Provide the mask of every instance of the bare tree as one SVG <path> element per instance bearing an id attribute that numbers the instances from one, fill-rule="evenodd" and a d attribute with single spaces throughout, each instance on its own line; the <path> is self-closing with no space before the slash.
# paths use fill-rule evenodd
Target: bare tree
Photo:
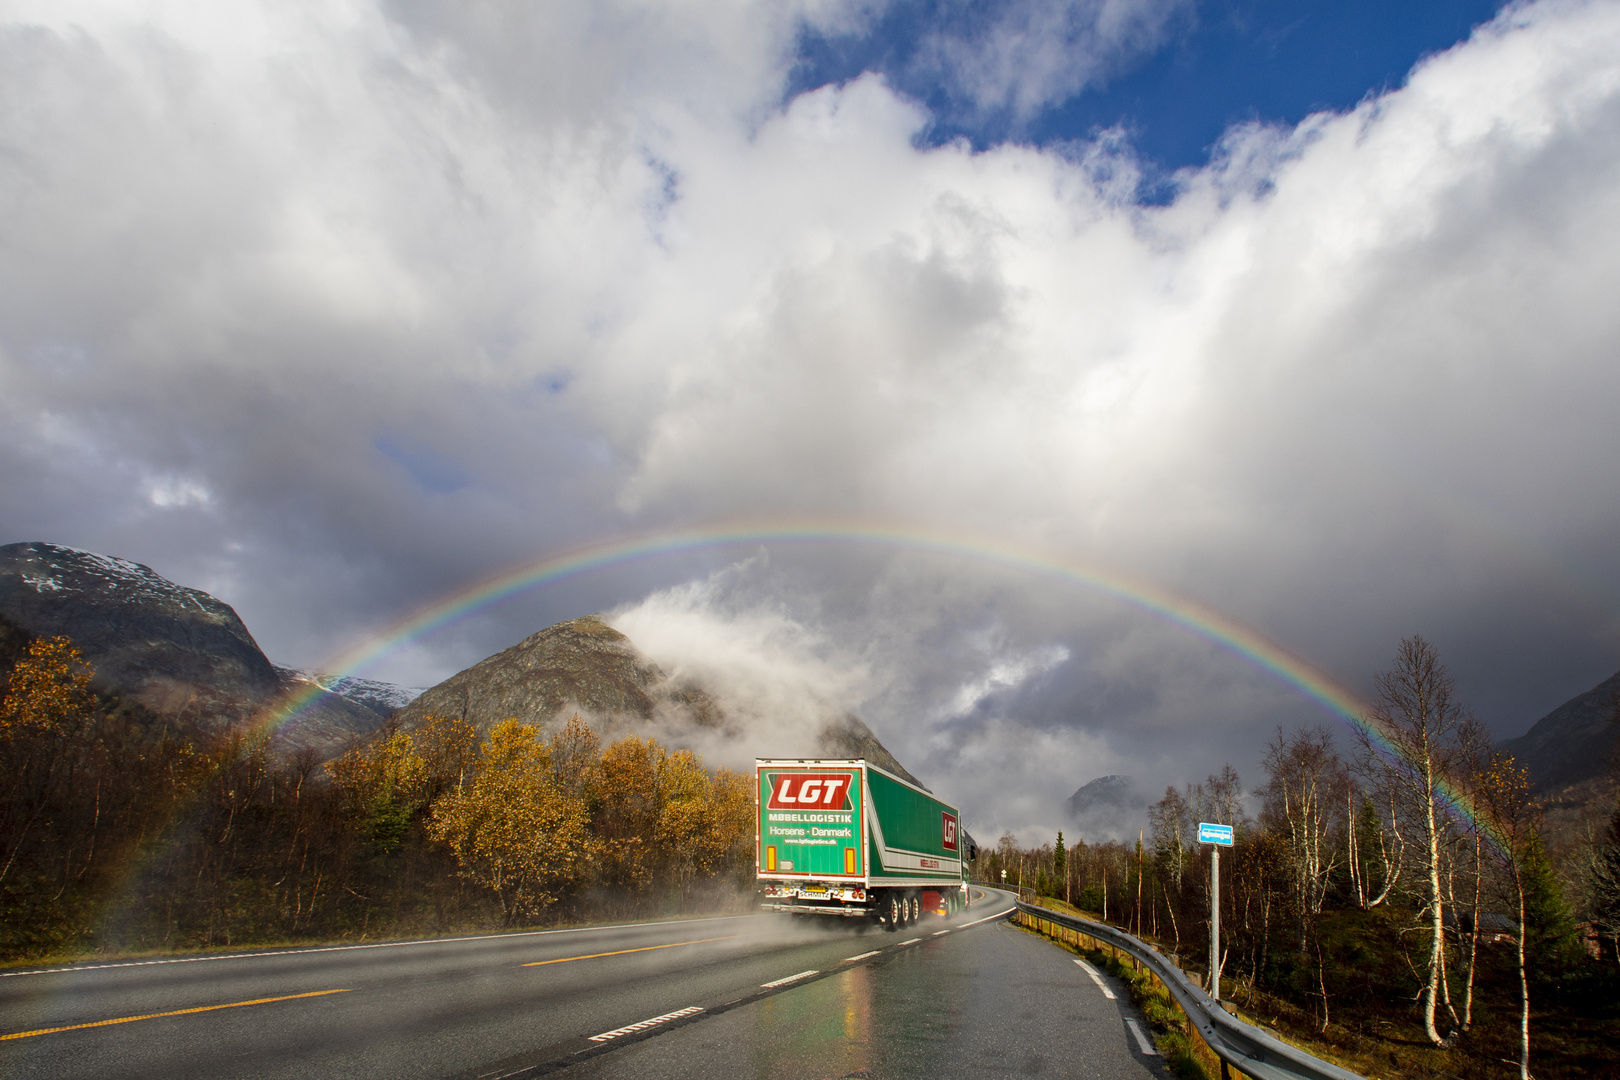
<path id="1" fill-rule="evenodd" d="M 1176 947 L 1180 946 L 1177 910 L 1180 904 L 1192 825 L 1186 798 L 1173 787 L 1167 787 L 1163 798 L 1149 809 L 1149 827 L 1154 860 L 1160 871 L 1160 885 L 1164 894 Z M 1175 884 L 1175 892 L 1172 896 L 1169 886 Z"/>
<path id="2" fill-rule="evenodd" d="M 1510 755 L 1494 755 L 1479 787 L 1480 802 L 1498 833 L 1501 860 L 1506 871 L 1509 898 L 1517 907 L 1516 947 L 1520 994 L 1520 1038 L 1519 1077 L 1528 1080 L 1530 1003 L 1526 956 L 1526 856 L 1535 840 L 1540 810 L 1530 797 L 1528 773 L 1517 765 Z"/>
<path id="3" fill-rule="evenodd" d="M 1270 777 L 1268 786 L 1259 792 L 1263 797 L 1262 824 L 1284 840 L 1297 927 L 1297 951 L 1305 953 L 1312 924 L 1321 913 L 1331 879 L 1345 850 L 1337 838 L 1344 825 L 1342 804 L 1350 784 L 1348 771 L 1335 749 L 1331 731 L 1319 724 L 1285 735 L 1280 727 L 1263 763 Z"/>
<path id="4" fill-rule="evenodd" d="M 1392 819 L 1422 879 L 1420 890 L 1425 904 L 1419 915 L 1429 923 L 1429 951 L 1422 1001 L 1425 1034 L 1436 1046 L 1447 1042 L 1436 1027 L 1436 1014 L 1443 994 L 1449 1001 L 1449 990 L 1444 987 L 1445 959 L 1446 855 L 1453 842 L 1467 830 L 1450 793 L 1459 775 L 1467 773 L 1482 738 L 1479 727 L 1457 699 L 1454 683 L 1433 646 L 1419 636 L 1402 640 L 1391 669 L 1375 677 L 1377 698 L 1368 717 L 1372 731 L 1359 731 L 1365 770 L 1375 774 L 1392 801 Z"/>
<path id="5" fill-rule="evenodd" d="M 1385 902 L 1399 883 L 1405 860 L 1404 841 L 1399 825 L 1398 801 L 1394 786 L 1385 782 L 1389 770 L 1381 760 L 1369 760 L 1370 776 L 1379 799 L 1375 800 L 1372 793 L 1349 788 L 1346 793 L 1347 818 L 1352 824 L 1347 830 L 1348 866 L 1357 906 L 1363 910 L 1369 910 Z M 1375 842 L 1381 877 L 1376 896 L 1371 880 L 1368 852 L 1369 842 Z M 1359 800 L 1360 813 L 1351 812 Z"/>

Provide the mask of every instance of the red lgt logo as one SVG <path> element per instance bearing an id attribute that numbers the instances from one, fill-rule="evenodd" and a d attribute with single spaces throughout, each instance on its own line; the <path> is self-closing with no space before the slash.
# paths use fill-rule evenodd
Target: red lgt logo
<path id="1" fill-rule="evenodd" d="M 846 774 L 784 773 L 776 776 L 767 805 L 769 809 L 839 810 L 848 808 L 848 793 L 851 777 Z"/>
<path id="2" fill-rule="evenodd" d="M 957 851 L 958 818 L 947 812 L 942 812 L 942 829 L 943 847 L 949 851 Z"/>

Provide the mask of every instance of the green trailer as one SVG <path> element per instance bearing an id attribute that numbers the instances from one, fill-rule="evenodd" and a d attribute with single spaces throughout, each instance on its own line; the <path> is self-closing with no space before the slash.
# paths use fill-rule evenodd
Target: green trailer
<path id="1" fill-rule="evenodd" d="M 959 811 L 925 790 L 865 760 L 756 760 L 758 787 L 757 875 L 765 909 L 796 914 L 866 919 L 894 930 L 927 915 L 948 915 L 966 907 L 971 841 L 961 829 Z"/>

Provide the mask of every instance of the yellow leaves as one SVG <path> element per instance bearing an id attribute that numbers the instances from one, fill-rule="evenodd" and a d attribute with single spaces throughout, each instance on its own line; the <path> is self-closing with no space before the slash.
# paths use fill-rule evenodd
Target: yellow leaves
<path id="1" fill-rule="evenodd" d="M 653 876 L 652 849 L 658 818 L 658 757 L 663 751 L 654 741 L 631 737 L 613 743 L 603 752 L 597 771 L 598 804 L 592 827 L 602 847 L 601 875 L 606 884 L 639 890 L 650 884 Z"/>
<path id="2" fill-rule="evenodd" d="M 560 785 L 571 794 L 590 802 L 594 799 L 599 777 L 600 742 L 595 734 L 576 713 L 552 739 L 550 746 L 553 770 Z"/>
<path id="3" fill-rule="evenodd" d="M 452 850 L 465 877 L 496 892 L 508 921 L 515 921 L 594 884 L 615 888 L 632 898 L 669 885 L 682 890 L 696 878 L 751 861 L 754 814 L 752 778 L 725 770 L 711 774 L 693 752 L 668 749 L 652 739 L 629 737 L 603 748 L 596 734 L 576 715 L 547 741 L 535 727 L 511 718 L 494 726 L 480 745 L 466 722 L 432 715 L 410 732 L 391 727 L 325 767 L 359 828 L 384 855 L 398 845 L 413 821 L 420 821 L 427 836 Z"/>
<path id="4" fill-rule="evenodd" d="M 11 672 L 4 695 L 0 700 L 0 739 L 23 731 L 56 732 L 75 729 L 94 714 L 96 703 L 90 684 L 93 671 L 67 637 L 37 638 Z"/>
<path id="5" fill-rule="evenodd" d="M 428 783 L 432 797 L 451 787 L 459 786 L 477 757 L 478 741 L 475 726 L 463 719 L 427 714 L 412 734 L 415 750 L 425 765 Z"/>
<path id="6" fill-rule="evenodd" d="M 454 850 L 466 876 L 496 891 L 508 921 L 534 913 L 566 891 L 586 866 L 592 850 L 584 801 L 563 791 L 550 771 L 550 754 L 534 727 L 509 719 L 495 726 L 487 738 L 470 782 L 444 794 L 434 805 L 429 825 L 430 834 Z"/>
<path id="7" fill-rule="evenodd" d="M 391 724 L 365 745 L 352 750 L 324 766 L 335 787 L 342 793 L 345 810 L 369 836 L 378 851 L 386 855 L 402 844 L 414 817 L 450 786 L 458 785 L 476 754 L 476 736 L 472 726 L 463 721 L 428 715 L 418 729 L 408 733 Z"/>

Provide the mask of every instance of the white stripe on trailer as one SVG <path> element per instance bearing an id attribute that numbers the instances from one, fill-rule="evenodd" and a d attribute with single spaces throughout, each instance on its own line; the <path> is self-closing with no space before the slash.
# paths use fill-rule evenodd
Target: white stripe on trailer
<path id="1" fill-rule="evenodd" d="M 591 1042 L 602 1042 L 638 1032 L 678 1019 L 697 1014 L 703 1011 L 700 1007 L 688 1007 L 617 1029 L 589 1037 Z"/>

